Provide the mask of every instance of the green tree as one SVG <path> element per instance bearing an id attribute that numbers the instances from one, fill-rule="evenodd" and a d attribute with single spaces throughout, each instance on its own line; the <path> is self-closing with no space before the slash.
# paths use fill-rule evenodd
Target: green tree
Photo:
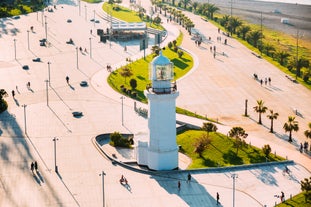
<path id="1" fill-rule="evenodd" d="M 285 51 L 278 51 L 276 54 L 277 59 L 278 57 L 279 63 L 283 66 L 284 66 L 286 61 L 287 61 L 287 58 L 291 55 Z"/>
<path id="2" fill-rule="evenodd" d="M 131 77 L 133 74 L 131 70 L 129 70 L 131 69 L 127 67 L 123 67 L 120 72 L 120 75 L 125 78 L 125 82 L 126 82 L 126 78 L 129 77 Z"/>
<path id="3" fill-rule="evenodd" d="M 207 136 L 209 136 L 209 133 L 212 132 L 216 132 L 218 129 L 216 125 L 214 123 L 210 122 L 204 122 L 202 127 L 200 128 L 203 130 L 207 132 Z"/>
<path id="4" fill-rule="evenodd" d="M 211 142 L 211 141 L 207 135 L 206 134 L 202 134 L 200 137 L 195 140 L 194 145 L 194 152 L 199 154 L 200 157 L 202 157 L 202 154 L 204 151 L 208 146 Z"/>
<path id="5" fill-rule="evenodd" d="M 246 38 L 247 33 L 251 30 L 250 26 L 245 25 L 241 25 L 241 27 L 239 27 L 239 31 L 238 32 L 242 34 L 242 39 L 245 40 Z"/>
<path id="6" fill-rule="evenodd" d="M 259 119 L 258 124 L 262 124 L 261 115 L 263 113 L 265 113 L 268 108 L 265 106 L 264 107 L 264 102 L 261 100 L 257 100 L 257 106 L 253 107 L 255 112 L 259 114 Z"/>
<path id="7" fill-rule="evenodd" d="M 237 149 L 236 154 L 238 154 L 238 151 L 240 147 L 241 147 L 243 142 L 242 143 L 242 139 L 246 137 L 246 135 L 245 130 L 241 127 L 234 127 L 229 131 L 228 135 L 233 138 L 235 138 L 235 146 Z"/>
<path id="8" fill-rule="evenodd" d="M 311 176 L 308 180 L 308 178 L 306 178 L 300 182 L 301 186 L 301 190 L 304 192 L 305 200 L 307 203 L 310 199 L 311 201 Z"/>
<path id="9" fill-rule="evenodd" d="M 255 47 L 257 48 L 258 44 L 258 42 L 262 37 L 262 33 L 259 31 L 250 31 L 252 32 L 248 33 L 248 38 L 247 38 L 249 43 L 250 43 Z"/>
<path id="10" fill-rule="evenodd" d="M 195 13 L 196 11 L 196 10 L 199 5 L 200 4 L 196 1 L 192 3 L 192 6 L 194 10 Z"/>
<path id="11" fill-rule="evenodd" d="M 311 138 L 311 122 L 309 123 L 308 124 L 308 128 L 310 128 L 304 131 L 304 136 L 305 134 L 306 138 Z"/>
<path id="12" fill-rule="evenodd" d="M 153 45 L 151 49 L 152 53 L 153 53 L 157 56 L 158 56 L 161 49 L 158 45 Z"/>
<path id="13" fill-rule="evenodd" d="M 270 119 L 271 123 L 270 128 L 270 132 L 273 133 L 274 132 L 273 129 L 273 122 L 275 118 L 276 120 L 279 115 L 278 113 L 274 113 L 273 110 L 270 110 L 270 114 L 269 114 L 266 116 Z"/>
<path id="14" fill-rule="evenodd" d="M 191 0 L 181 0 L 181 2 L 185 10 L 186 10 L 187 7 L 190 3 L 191 5 Z"/>
<path id="15" fill-rule="evenodd" d="M 229 22 L 229 26 L 231 29 L 231 35 L 236 33 L 236 29 L 240 26 L 242 25 L 242 21 L 240 20 L 236 17 L 230 17 Z"/>
<path id="16" fill-rule="evenodd" d="M 308 68 L 310 64 L 309 60 L 303 57 L 302 57 L 298 59 L 298 62 L 296 62 L 296 77 L 300 77 L 301 75 L 301 70 L 303 67 Z"/>
<path id="17" fill-rule="evenodd" d="M 208 17 L 213 20 L 214 18 L 214 13 L 220 10 L 220 9 L 213 4 L 208 4 L 207 9 L 208 13 Z"/>
<path id="18" fill-rule="evenodd" d="M 133 79 L 130 80 L 130 85 L 133 90 L 135 90 L 137 86 L 137 80 L 133 78 Z"/>
<path id="19" fill-rule="evenodd" d="M 271 146 L 270 148 L 269 144 L 265 144 L 267 145 L 264 145 L 262 149 L 264 154 L 265 154 L 268 159 L 270 152 L 271 154 Z"/>
<path id="20" fill-rule="evenodd" d="M 0 89 L 0 113 L 1 113 L 7 109 L 8 105 L 6 101 L 5 102 L 4 97 L 7 97 L 8 96 L 7 92 L 3 89 Z"/>
<path id="21" fill-rule="evenodd" d="M 296 131 L 295 132 L 299 130 L 299 128 L 298 121 L 296 121 L 294 116 L 289 116 L 288 119 L 288 121 L 284 124 L 283 129 L 286 131 L 284 132 L 289 132 L 289 140 L 287 141 L 292 142 L 292 131 Z"/>

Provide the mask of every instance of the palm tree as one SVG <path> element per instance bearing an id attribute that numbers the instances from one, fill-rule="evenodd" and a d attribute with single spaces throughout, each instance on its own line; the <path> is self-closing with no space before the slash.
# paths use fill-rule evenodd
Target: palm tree
<path id="1" fill-rule="evenodd" d="M 202 130 L 206 131 L 207 133 L 208 136 L 209 134 L 209 132 L 216 132 L 218 129 L 216 125 L 214 123 L 210 122 L 205 122 L 204 124 L 203 122 Z"/>
<path id="2" fill-rule="evenodd" d="M 194 10 L 195 13 L 196 11 L 196 10 L 199 5 L 200 4 L 196 1 L 192 3 L 192 6 Z"/>
<path id="3" fill-rule="evenodd" d="M 296 131 L 295 132 L 299 130 L 299 128 L 298 121 L 296 121 L 294 116 L 289 116 L 288 119 L 288 121 L 284 124 L 283 129 L 286 131 L 284 132 L 289 132 L 289 140 L 287 141 L 292 142 L 292 131 Z"/>
<path id="4" fill-rule="evenodd" d="M 309 129 L 304 131 L 304 134 L 307 138 L 311 138 L 311 121 L 308 125 Z"/>
<path id="5" fill-rule="evenodd" d="M 215 12 L 221 10 L 213 4 L 208 4 L 207 9 L 210 19 L 214 20 L 213 19 L 213 17 Z"/>
<path id="6" fill-rule="evenodd" d="M 131 70 L 129 70 L 131 69 L 127 67 L 123 67 L 120 72 L 119 72 L 121 76 L 125 78 L 125 82 L 126 82 L 126 78 L 129 77 L 131 77 L 133 74 Z"/>
<path id="7" fill-rule="evenodd" d="M 276 120 L 279 115 L 278 113 L 274 113 L 273 110 L 270 110 L 270 114 L 266 116 L 271 120 L 271 124 L 270 131 L 271 133 L 275 132 L 273 130 L 273 121 L 275 118 Z"/>
<path id="8" fill-rule="evenodd" d="M 181 3 L 183 4 L 185 11 L 188 4 L 189 5 L 191 2 L 191 0 L 181 0 Z"/>
<path id="9" fill-rule="evenodd" d="M 277 54 L 276 54 L 279 60 L 279 62 L 283 67 L 287 59 L 290 55 L 290 54 L 285 51 L 278 51 Z"/>
<path id="10" fill-rule="evenodd" d="M 247 33 L 251 30 L 250 26 L 245 25 L 241 25 L 241 27 L 239 27 L 239 31 L 242 35 L 242 39 L 245 40 L 246 36 Z"/>
<path id="11" fill-rule="evenodd" d="M 231 35 L 236 33 L 236 28 L 237 28 L 242 25 L 242 21 L 241 21 L 236 17 L 230 17 L 229 22 L 229 26 L 231 29 Z"/>
<path id="12" fill-rule="evenodd" d="M 236 142 L 235 145 L 237 149 L 236 155 L 237 153 L 238 155 L 238 150 L 239 148 L 242 144 L 242 138 L 243 138 L 247 137 L 244 135 L 246 135 L 245 130 L 241 127 L 233 127 L 228 133 L 229 136 L 233 138 L 235 138 Z"/>
<path id="13" fill-rule="evenodd" d="M 296 64 L 296 78 L 299 77 L 300 77 L 301 73 L 300 75 L 301 71 L 301 68 L 306 67 L 304 68 L 308 68 L 310 64 L 310 61 L 307 59 L 303 57 L 299 58 L 297 63 Z"/>
<path id="14" fill-rule="evenodd" d="M 265 52 L 266 50 L 266 55 L 269 56 L 270 56 L 271 52 L 274 51 L 275 51 L 275 47 L 272 45 L 268 43 L 269 44 L 265 44 L 264 46 Z"/>
<path id="15" fill-rule="evenodd" d="M 248 35 L 248 39 L 253 46 L 256 47 L 257 47 L 258 43 L 258 42 L 261 38 L 262 37 L 262 33 L 259 31 L 251 31 Z"/>
<path id="16" fill-rule="evenodd" d="M 265 105 L 264 107 L 264 102 L 261 100 L 257 100 L 257 106 L 253 107 L 256 113 L 257 112 L 259 115 L 259 119 L 258 124 L 262 124 L 261 118 L 261 114 L 266 112 L 267 108 L 268 109 Z"/>

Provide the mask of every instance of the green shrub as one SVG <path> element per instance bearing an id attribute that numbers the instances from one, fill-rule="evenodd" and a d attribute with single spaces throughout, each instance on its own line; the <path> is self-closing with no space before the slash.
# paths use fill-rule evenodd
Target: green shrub
<path id="1" fill-rule="evenodd" d="M 115 133 L 110 134 L 110 145 L 117 147 L 123 147 L 130 148 L 133 143 L 133 139 L 131 136 L 129 139 L 125 138 L 118 132 L 113 132 Z"/>
<path id="2" fill-rule="evenodd" d="M 173 45 L 173 43 L 171 42 L 169 42 L 168 45 L 169 48 L 171 49 Z"/>
<path id="3" fill-rule="evenodd" d="M 130 80 L 130 85 L 133 90 L 135 90 L 137 86 L 137 80 L 133 78 L 133 79 Z"/>

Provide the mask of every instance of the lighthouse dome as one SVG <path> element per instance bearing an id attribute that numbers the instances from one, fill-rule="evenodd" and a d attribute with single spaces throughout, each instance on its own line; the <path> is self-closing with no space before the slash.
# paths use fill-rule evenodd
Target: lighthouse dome
<path id="1" fill-rule="evenodd" d="M 158 57 L 157 55 L 156 59 L 155 57 L 151 63 L 153 65 L 166 65 L 171 64 L 170 60 L 166 57 L 162 55 L 162 51 L 161 50 Z"/>

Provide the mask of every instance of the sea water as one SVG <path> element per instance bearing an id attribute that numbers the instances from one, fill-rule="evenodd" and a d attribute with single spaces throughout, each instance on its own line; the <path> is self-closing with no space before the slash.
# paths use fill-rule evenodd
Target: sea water
<path id="1" fill-rule="evenodd" d="M 311 0 L 256 0 L 259 1 L 273 2 L 284 3 L 298 4 L 303 5 L 311 5 Z"/>

